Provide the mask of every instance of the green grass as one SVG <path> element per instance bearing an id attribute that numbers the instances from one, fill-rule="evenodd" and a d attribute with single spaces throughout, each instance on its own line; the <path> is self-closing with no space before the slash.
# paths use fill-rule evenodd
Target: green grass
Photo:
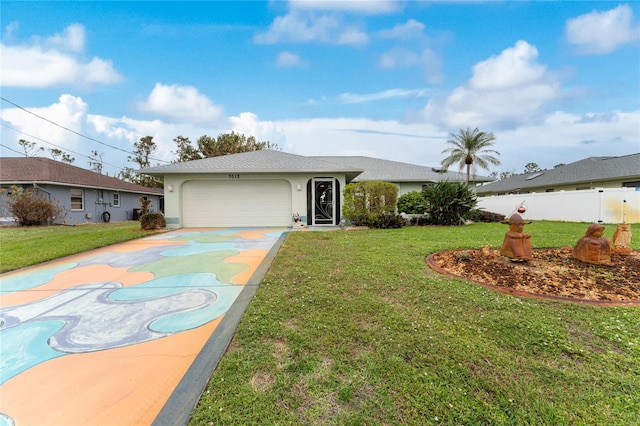
<path id="1" fill-rule="evenodd" d="M 137 238 L 154 233 L 140 230 L 140 223 L 136 221 L 92 224 L 77 226 L 14 227 L 0 227 L 0 273 L 17 269 L 93 249 Z"/>
<path id="2" fill-rule="evenodd" d="M 507 226 L 493 223 L 456 227 L 435 227 L 382 230 L 290 233 L 248 308 L 228 350 L 218 366 L 190 421 L 192 425 L 301 424 L 377 425 L 412 424 L 635 425 L 640 406 L 640 309 L 628 307 L 593 307 L 507 296 L 460 280 L 439 276 L 426 266 L 425 257 L 431 252 L 452 248 L 499 247 Z M 0 228 L 0 268 L 5 271 L 146 235 L 137 221 L 72 227 Z M 525 227 L 535 247 L 571 246 L 585 233 L 588 223 L 535 222 Z M 611 237 L 614 227 L 608 224 L 605 236 Z M 632 242 L 634 250 L 640 249 L 639 237 Z M 632 232 L 640 236 L 640 225 L 633 225 Z"/>
<path id="3" fill-rule="evenodd" d="M 481 247 L 487 243 L 498 248 L 508 227 L 501 224 L 476 224 L 462 227 L 436 227 L 344 232 L 302 232 L 290 233 L 247 310 L 228 349 L 192 415 L 191 425 L 298 425 L 489 424 L 494 425 L 637 424 L 640 411 L 640 309 L 631 307 L 596 307 L 508 296 L 430 271 L 424 260 L 429 253 L 443 249 Z M 588 224 L 537 222 L 525 227 L 536 247 L 572 246 L 585 232 Z M 615 226 L 609 224 L 605 235 L 611 237 Z M 633 233 L 640 236 L 640 226 L 634 225 Z M 632 244 L 639 249 L 638 238 Z"/>

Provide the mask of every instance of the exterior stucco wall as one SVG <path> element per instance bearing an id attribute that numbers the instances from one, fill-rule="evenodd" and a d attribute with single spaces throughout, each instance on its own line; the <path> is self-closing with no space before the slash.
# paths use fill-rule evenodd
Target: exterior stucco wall
<path id="1" fill-rule="evenodd" d="M 39 195 L 50 200 L 55 199 L 66 212 L 62 217 L 56 218 L 55 224 L 77 224 L 97 222 L 103 222 L 102 215 L 104 211 L 109 212 L 111 221 L 120 221 L 133 220 L 133 210 L 141 207 L 138 199 L 142 194 L 152 200 L 151 211 L 159 211 L 159 205 L 160 196 L 102 189 L 73 186 L 65 186 L 49 184 L 38 184 L 36 188 Z M 84 196 L 83 210 L 71 210 L 71 189 L 82 189 Z M 114 193 L 119 194 L 120 202 L 119 206 L 114 205 Z M 10 186 L 2 185 L 3 189 L 10 191 Z M 9 212 L 3 209 L 3 215 L 11 216 Z M 35 186 L 31 185 L 21 185 L 25 188 L 31 188 Z M 6 200 L 7 193 L 3 193 L 2 201 Z"/>
<path id="2" fill-rule="evenodd" d="M 218 174 L 203 173 L 201 174 L 173 174 L 164 176 L 165 200 L 165 216 L 168 228 L 175 229 L 183 227 L 182 213 L 181 209 L 183 204 L 182 189 L 185 182 L 196 180 L 209 180 L 223 182 L 227 182 L 232 179 L 251 180 L 286 180 L 291 184 L 292 218 L 294 213 L 298 213 L 306 224 L 307 208 L 307 184 L 310 179 L 317 178 L 335 178 L 339 183 L 340 189 L 339 194 L 341 207 L 343 203 L 343 196 L 342 192 L 346 183 L 345 174 L 324 174 L 302 173 L 298 174 L 286 173 L 244 173 L 229 175 L 228 173 Z M 336 214 L 341 215 L 341 211 Z"/>

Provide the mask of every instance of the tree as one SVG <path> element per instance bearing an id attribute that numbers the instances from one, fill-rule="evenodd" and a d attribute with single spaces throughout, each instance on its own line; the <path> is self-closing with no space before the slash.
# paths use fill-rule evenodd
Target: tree
<path id="1" fill-rule="evenodd" d="M 500 155 L 497 151 L 488 148 L 494 144 L 495 138 L 493 133 L 480 132 L 478 128 L 473 129 L 467 128 L 460 130 L 458 134 L 450 134 L 451 139 L 446 142 L 450 147 L 442 151 L 443 154 L 447 153 L 448 157 L 442 160 L 441 164 L 445 170 L 454 164 L 458 164 L 461 171 L 466 166 L 466 182 L 468 186 L 470 178 L 470 174 L 472 167 L 476 165 L 484 169 L 488 170 L 490 164 L 499 166 L 500 162 L 494 155 Z"/>
<path id="2" fill-rule="evenodd" d="M 494 171 L 489 174 L 489 178 L 490 177 L 497 180 L 503 180 L 515 175 L 516 174 L 514 170 L 510 171 L 502 171 L 498 173 L 497 171 Z"/>
<path id="3" fill-rule="evenodd" d="M 191 142 L 188 137 L 178 136 L 172 140 L 176 143 L 178 150 L 174 153 L 177 158 L 177 162 L 182 162 L 199 159 L 203 158 L 198 150 L 192 146 Z"/>
<path id="4" fill-rule="evenodd" d="M 88 163 L 91 168 L 91 170 L 95 172 L 100 174 L 102 173 L 103 165 L 103 159 L 104 153 L 99 153 L 95 150 L 94 149 L 89 157 L 89 161 Z"/>
<path id="5" fill-rule="evenodd" d="M 205 158 L 214 157 L 223 155 L 247 152 L 268 149 L 278 149 L 277 145 L 267 141 L 256 141 L 254 136 L 246 137 L 244 134 L 232 132 L 231 133 L 221 134 L 215 139 L 206 135 L 201 136 L 197 142 L 199 153 Z"/>
<path id="6" fill-rule="evenodd" d="M 524 173 L 541 172 L 542 170 L 537 163 L 531 162 L 529 163 L 527 163 L 524 168 Z"/>
<path id="7" fill-rule="evenodd" d="M 152 136 L 141 137 L 135 144 L 134 156 L 128 156 L 128 160 L 137 163 L 140 169 L 151 167 L 150 161 L 152 154 L 156 151 L 157 147 Z M 130 181 L 137 184 L 150 188 L 162 188 L 162 183 L 155 178 L 139 174 L 134 172 L 135 177 L 131 177 Z"/>
<path id="8" fill-rule="evenodd" d="M 62 163 L 72 164 L 75 160 L 76 159 L 69 154 L 57 148 L 51 148 L 53 149 L 49 149 L 52 159 L 56 160 L 57 161 L 59 157 Z"/>
<path id="9" fill-rule="evenodd" d="M 26 139 L 20 139 L 18 143 L 22 148 L 25 154 L 25 157 L 35 157 L 38 152 L 43 151 L 44 151 L 44 147 L 37 147 L 35 142 L 24 140 Z"/>

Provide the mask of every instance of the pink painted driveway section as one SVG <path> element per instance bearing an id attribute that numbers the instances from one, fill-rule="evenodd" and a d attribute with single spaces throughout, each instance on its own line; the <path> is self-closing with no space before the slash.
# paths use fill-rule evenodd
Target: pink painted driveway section
<path id="1" fill-rule="evenodd" d="M 281 242 L 287 229 L 184 229 L 115 245 L 25 269 L 0 275 L 0 426 L 29 425 L 129 425 L 152 424 L 180 383 L 183 388 L 185 375 L 205 346 L 215 345 L 216 330 L 227 314 L 235 309 L 236 300 L 250 280 L 255 282 L 255 275 L 270 251 Z"/>

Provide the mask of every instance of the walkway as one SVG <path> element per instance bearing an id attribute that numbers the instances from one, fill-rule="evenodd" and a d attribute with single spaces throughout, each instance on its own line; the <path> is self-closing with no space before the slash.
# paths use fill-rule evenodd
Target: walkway
<path id="1" fill-rule="evenodd" d="M 119 244 L 17 271 L 0 275 L 0 426 L 23 425 L 104 425 L 185 424 L 218 361 L 224 352 L 243 313 L 286 234 L 286 229 L 190 229 L 174 231 Z"/>

